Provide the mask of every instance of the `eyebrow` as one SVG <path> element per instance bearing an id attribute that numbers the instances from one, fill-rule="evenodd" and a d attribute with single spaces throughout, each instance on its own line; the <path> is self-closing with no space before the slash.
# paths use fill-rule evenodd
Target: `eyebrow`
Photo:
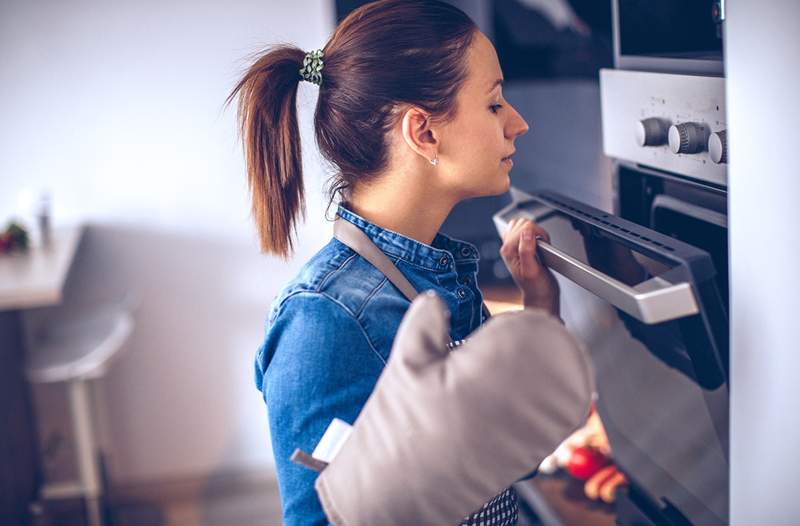
<path id="1" fill-rule="evenodd" d="M 491 87 L 487 92 L 488 93 L 495 89 L 496 86 L 501 85 L 502 85 L 504 80 L 502 78 L 500 79 L 495 80 Z"/>

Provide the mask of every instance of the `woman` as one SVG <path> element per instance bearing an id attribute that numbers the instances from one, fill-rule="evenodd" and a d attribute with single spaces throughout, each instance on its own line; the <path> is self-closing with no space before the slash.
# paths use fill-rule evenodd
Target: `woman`
<path id="1" fill-rule="evenodd" d="M 434 289 L 451 309 L 451 339 L 462 340 L 486 319 L 481 293 L 475 281 L 479 255 L 475 246 L 437 232 L 454 206 L 464 199 L 507 192 L 515 139 L 529 130 L 528 124 L 502 96 L 502 72 L 492 43 L 460 9 L 436 0 L 381 0 L 357 9 L 341 22 L 324 49 L 307 54 L 293 46 L 280 45 L 259 56 L 229 97 L 239 96 L 239 114 L 254 216 L 263 251 L 287 257 L 293 247 L 291 233 L 304 202 L 300 146 L 296 115 L 296 91 L 302 78 L 320 85 L 314 125 L 321 154 L 338 169 L 330 188 L 331 201 L 339 196 L 338 217 L 358 227 L 387 256 L 418 291 Z M 288 461 L 294 448 L 312 451 L 333 417 L 354 423 L 385 365 L 398 326 L 410 302 L 376 267 L 335 237 L 308 261 L 270 306 L 266 336 L 256 355 L 256 382 L 266 401 L 285 525 L 327 523 L 314 489 L 315 473 Z M 531 220 L 512 222 L 500 252 L 523 296 L 525 305 L 558 314 L 558 288 L 552 275 L 535 257 L 535 235 L 549 236 Z M 503 506 L 517 506 L 514 494 L 505 491 Z"/>

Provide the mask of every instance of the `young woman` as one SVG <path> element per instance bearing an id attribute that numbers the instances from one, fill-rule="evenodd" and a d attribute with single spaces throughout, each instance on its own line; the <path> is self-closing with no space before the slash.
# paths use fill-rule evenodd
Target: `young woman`
<path id="1" fill-rule="evenodd" d="M 338 196 L 337 216 L 357 227 L 385 254 L 417 291 L 434 289 L 451 309 L 451 339 L 465 339 L 487 316 L 476 279 L 479 255 L 475 246 L 437 232 L 454 206 L 464 199 L 507 192 L 515 139 L 529 130 L 528 124 L 502 96 L 502 72 L 492 43 L 460 9 L 436 0 L 378 0 L 353 11 L 339 25 L 325 47 L 310 54 L 290 45 L 275 46 L 259 57 L 231 93 L 229 101 L 237 95 L 253 212 L 263 251 L 287 257 L 294 247 L 291 234 L 304 203 L 300 144 L 296 113 L 296 91 L 301 79 L 320 85 L 314 122 L 317 143 L 324 157 L 337 169 L 330 188 L 331 203 Z M 327 524 L 314 488 L 315 472 L 289 462 L 294 448 L 312 451 L 333 417 L 353 423 L 373 389 L 389 355 L 396 330 L 410 301 L 380 270 L 335 237 L 321 249 L 282 290 L 270 307 L 266 336 L 256 355 L 256 383 L 266 401 L 285 525 Z M 559 291 L 551 273 L 535 257 L 535 236 L 548 234 L 530 220 L 514 221 L 504 236 L 501 254 L 522 294 L 526 307 L 547 309 L 557 316 Z M 497 498 L 493 505 L 514 508 L 499 525 L 516 523 L 516 500 L 511 489 Z"/>

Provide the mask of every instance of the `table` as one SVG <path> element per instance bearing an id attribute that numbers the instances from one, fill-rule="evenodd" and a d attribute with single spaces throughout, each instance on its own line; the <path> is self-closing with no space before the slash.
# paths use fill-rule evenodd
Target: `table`
<path id="1" fill-rule="evenodd" d="M 35 419 L 30 388 L 24 376 L 25 341 L 22 324 L 22 313 L 25 309 L 57 305 L 61 302 L 64 284 L 84 231 L 82 224 L 55 229 L 49 247 L 32 247 L 28 252 L 0 255 L 0 421 L 3 427 L 0 435 L 0 524 L 23 524 L 27 522 L 28 504 L 36 499 L 42 476 Z"/>
<path id="2" fill-rule="evenodd" d="M 0 311 L 11 310 L 20 310 L 29 308 L 56 305 L 60 302 L 64 283 L 83 232 L 82 224 L 58 229 L 53 234 L 51 245 L 47 247 L 35 247 L 24 253 L 0 255 Z"/>

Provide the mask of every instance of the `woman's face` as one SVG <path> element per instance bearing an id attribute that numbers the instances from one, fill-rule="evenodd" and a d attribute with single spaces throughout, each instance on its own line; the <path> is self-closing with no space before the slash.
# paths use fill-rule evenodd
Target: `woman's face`
<path id="1" fill-rule="evenodd" d="M 466 198 L 501 194 L 507 191 L 510 185 L 509 173 L 513 163 L 502 160 L 515 151 L 514 140 L 529 130 L 528 124 L 514 108 L 503 98 L 501 81 L 503 76 L 494 46 L 483 33 L 477 32 L 468 53 L 468 76 L 457 97 L 457 110 L 455 119 L 438 127 L 439 146 L 437 150 L 440 162 L 436 170 L 441 185 L 462 199 Z"/>

